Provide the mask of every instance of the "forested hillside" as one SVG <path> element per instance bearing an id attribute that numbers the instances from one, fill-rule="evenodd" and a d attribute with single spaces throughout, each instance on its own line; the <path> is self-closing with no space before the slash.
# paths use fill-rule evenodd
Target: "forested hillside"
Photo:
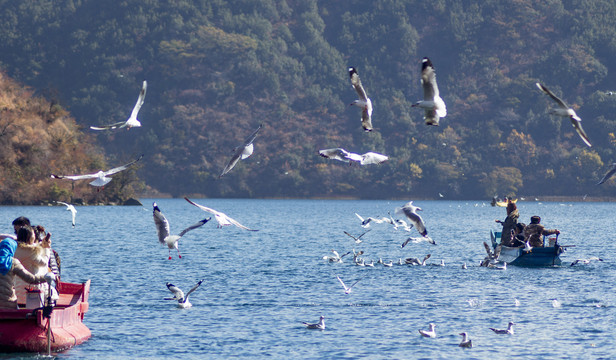
<path id="1" fill-rule="evenodd" d="M 62 0 L 0 1 L 0 66 L 7 74 L 33 88 L 47 92 L 74 117 L 84 133 L 93 139 L 111 156 L 126 159 L 137 153 L 145 153 L 139 175 L 149 186 L 175 196 L 197 193 L 212 197 L 347 196 L 366 198 L 416 197 L 481 198 L 507 194 L 612 196 L 616 191 L 614 179 L 598 187 L 596 183 L 616 159 L 616 94 L 616 78 L 610 73 L 616 69 L 616 1 L 518 0 L 514 1 L 308 0 L 166 0 Z M 410 106 L 423 97 L 420 82 L 421 58 L 431 58 L 448 112 L 437 128 L 424 125 L 423 111 Z M 576 110 L 593 145 L 587 148 L 566 120 L 547 114 L 554 102 L 534 86 L 539 80 Z M 318 157 L 318 150 L 337 146 L 358 153 L 376 151 L 391 157 L 383 165 L 352 166 Z M 374 106 L 372 133 L 362 131 L 359 108 L 347 106 L 358 97 L 350 83 L 347 67 L 354 65 Z M 90 131 L 87 127 L 127 120 L 144 79 L 148 81 L 147 97 L 139 115 L 143 127 L 101 132 Z M 254 143 L 254 155 L 242 161 L 226 176 L 218 178 L 234 149 L 263 122 L 264 126 Z M 75 163 L 73 171 L 91 171 L 92 165 Z"/>

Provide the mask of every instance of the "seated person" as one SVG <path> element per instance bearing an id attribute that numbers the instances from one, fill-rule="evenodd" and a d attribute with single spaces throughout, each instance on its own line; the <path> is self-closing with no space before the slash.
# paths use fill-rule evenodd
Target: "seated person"
<path id="1" fill-rule="evenodd" d="M 514 231 L 519 217 L 519 212 L 515 203 L 508 200 L 506 209 L 507 213 L 507 217 L 504 221 L 496 220 L 495 221 L 503 226 L 501 233 L 501 244 L 505 246 L 513 246 L 512 243 L 511 232 Z"/>
<path id="2" fill-rule="evenodd" d="M 34 229 L 27 225 L 20 228 L 17 233 L 17 247 L 14 253 L 15 259 L 18 259 L 21 264 L 26 270 L 34 275 L 43 275 L 49 272 L 48 265 L 51 253 L 50 249 L 51 241 L 49 234 L 42 242 L 37 240 Z M 47 289 L 47 284 L 30 286 L 30 282 L 21 280 L 20 278 L 15 278 L 15 288 L 18 304 L 25 304 L 27 295 L 26 288 L 37 289 L 44 293 Z"/>
<path id="3" fill-rule="evenodd" d="M 542 236 L 546 236 L 556 234 L 560 234 L 560 231 L 556 229 L 545 229 L 541 223 L 540 225 L 541 218 L 538 216 L 532 216 L 530 224 L 525 227 L 523 233 L 525 239 L 529 242 L 531 247 L 544 247 L 543 243 Z"/>
<path id="4" fill-rule="evenodd" d="M 25 269 L 18 260 L 13 257 L 18 243 L 12 239 L 5 239 L 0 244 L 0 308 L 13 309 L 18 309 L 17 298 L 13 284 L 16 275 L 21 279 L 30 284 L 38 284 L 46 281 L 50 282 L 54 280 L 55 276 L 51 273 L 47 273 L 42 275 L 34 275 Z"/>

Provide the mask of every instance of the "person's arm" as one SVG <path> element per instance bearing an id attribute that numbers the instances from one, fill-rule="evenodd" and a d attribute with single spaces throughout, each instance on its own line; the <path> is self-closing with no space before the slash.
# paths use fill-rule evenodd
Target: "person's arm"
<path id="1" fill-rule="evenodd" d="M 3 239 L 9 238 L 15 240 L 18 238 L 15 235 L 11 234 L 7 234 L 1 233 L 0 236 L 0 240 L 5 240 Z"/>
<path id="2" fill-rule="evenodd" d="M 556 229 L 544 229 L 542 233 L 542 235 L 547 236 L 555 234 L 560 234 L 560 231 Z"/>
<path id="3" fill-rule="evenodd" d="M 28 283 L 34 284 L 38 284 L 46 281 L 47 277 L 47 274 L 43 275 L 34 275 L 26 269 L 23 266 L 19 260 L 13 257 L 13 262 L 12 269 L 13 273 L 19 277 L 23 280 Z"/>

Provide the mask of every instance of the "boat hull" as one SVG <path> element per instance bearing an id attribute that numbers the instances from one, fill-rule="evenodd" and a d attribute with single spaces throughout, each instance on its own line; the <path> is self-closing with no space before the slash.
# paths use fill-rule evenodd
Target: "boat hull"
<path id="1" fill-rule="evenodd" d="M 544 267 L 561 265 L 560 253 L 561 255 L 564 249 L 560 246 L 557 245 L 549 247 L 535 247 L 529 252 L 525 252 L 523 248 L 502 246 L 498 261 L 505 262 L 509 265 L 524 266 Z M 492 244 L 494 248 L 498 245 L 496 239 L 500 239 L 500 232 L 491 231 Z"/>
<path id="2" fill-rule="evenodd" d="M 46 353 L 48 348 L 47 327 L 51 323 L 50 348 L 52 352 L 58 352 L 68 349 L 85 341 L 91 336 L 91 332 L 82 322 L 85 313 L 88 309 L 88 301 L 90 280 L 82 284 L 60 283 L 59 289 L 60 297 L 49 319 L 45 318 L 41 309 L 34 309 L 0 310 L 0 352 L 37 352 Z"/>

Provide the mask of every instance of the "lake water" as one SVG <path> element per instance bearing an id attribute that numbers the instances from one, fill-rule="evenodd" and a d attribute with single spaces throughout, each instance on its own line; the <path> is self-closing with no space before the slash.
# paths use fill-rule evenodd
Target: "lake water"
<path id="1" fill-rule="evenodd" d="M 613 295 L 616 266 L 613 240 L 615 203 L 558 203 L 518 202 L 522 221 L 528 223 L 531 215 L 540 215 L 545 226 L 561 229 L 559 243 L 573 246 L 561 256 L 564 266 L 537 269 L 509 266 L 506 272 L 477 266 L 486 254 L 481 242 L 489 240 L 489 229 L 501 230 L 495 219 L 505 220 L 505 208 L 491 207 L 487 202 L 457 201 L 415 201 L 437 246 L 425 243 L 400 246 L 409 234 L 385 224 L 375 224 L 359 245 L 342 231 L 358 235 L 364 231 L 355 215 L 382 217 L 406 201 L 193 199 L 198 203 L 222 211 L 258 233 L 231 227 L 217 230 L 215 220 L 185 235 L 179 245 L 183 258 L 168 260 L 168 248 L 159 245 L 152 217 L 152 199 L 142 199 L 144 207 L 78 207 L 76 229 L 70 226 L 70 213 L 63 207 L 0 207 L 0 232 L 12 232 L 11 220 L 23 214 L 52 232 L 53 247 L 61 254 L 64 281 L 79 282 L 91 279 L 90 309 L 84 318 L 93 338 L 57 357 L 79 359 L 191 358 L 421 359 L 459 359 L 616 358 L 616 300 Z M 365 251 L 364 259 L 389 261 L 432 254 L 428 262 L 437 263 L 444 259 L 446 266 L 359 267 L 349 260 L 331 264 L 322 259 L 334 249 L 342 254 L 353 249 Z M 156 200 L 175 234 L 208 215 L 180 198 Z M 194 307 L 180 310 L 174 302 L 162 299 L 171 295 L 164 284 L 169 281 L 186 291 L 201 278 L 205 283 L 189 297 Z M 301 321 L 315 322 L 324 314 L 326 330 L 306 330 Z M 570 267 L 571 260 L 597 255 L 605 261 Z M 495 335 L 489 328 L 505 328 L 510 320 L 516 323 L 514 335 Z M 417 329 L 427 329 L 430 322 L 436 323 L 437 338 L 421 338 Z M 458 348 L 462 331 L 468 332 L 475 346 L 471 349 Z M 362 279 L 347 296 L 335 275 L 349 283 Z M 561 307 L 554 307 L 552 299 L 557 299 Z M 468 270 L 460 268 L 466 261 Z"/>

